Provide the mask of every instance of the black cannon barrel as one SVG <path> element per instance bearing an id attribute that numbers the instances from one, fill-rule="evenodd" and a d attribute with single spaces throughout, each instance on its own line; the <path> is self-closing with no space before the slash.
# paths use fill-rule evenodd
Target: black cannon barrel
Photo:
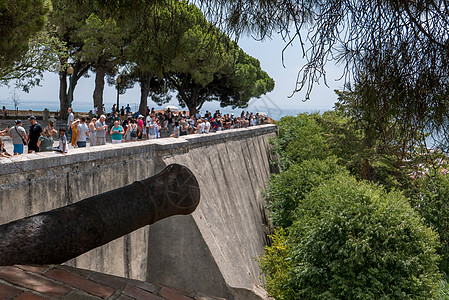
<path id="1" fill-rule="evenodd" d="M 130 185 L 88 198 L 70 205 L 11 222 L 0 226 L 0 265 L 27 264 L 59 264 L 140 228 L 172 215 L 192 213 L 199 204 L 200 192 L 198 183 L 192 172 L 186 167 L 176 164 L 171 164 L 158 174 L 145 180 L 135 182 Z"/>

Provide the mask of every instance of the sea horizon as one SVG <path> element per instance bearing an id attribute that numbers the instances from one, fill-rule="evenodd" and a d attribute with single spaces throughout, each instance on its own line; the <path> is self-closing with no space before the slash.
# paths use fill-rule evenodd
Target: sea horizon
<path id="1" fill-rule="evenodd" d="M 278 120 L 285 116 L 295 116 L 301 113 L 313 113 L 326 111 L 329 109 L 314 109 L 282 108 L 270 103 L 262 103 L 254 101 L 250 101 L 247 108 L 240 108 L 232 109 L 232 107 L 220 107 L 219 102 L 215 101 L 210 102 L 206 102 L 200 111 L 203 115 L 207 110 L 213 113 L 217 110 L 220 110 L 221 114 L 232 113 L 239 115 L 243 111 L 247 111 L 255 113 L 264 113 L 273 119 Z M 55 112 L 59 111 L 59 101 L 29 100 L 19 100 L 18 110 L 25 110 L 42 111 L 45 109 Z M 72 103 L 73 110 L 76 112 L 88 112 L 93 109 L 92 101 L 79 101 L 79 100 Z M 155 105 L 155 103 L 149 101 L 149 109 L 153 108 L 156 110 L 160 110 L 169 105 L 176 105 L 181 111 L 189 109 L 183 108 L 173 102 L 160 106 Z M 14 104 L 12 100 L 1 99 L 0 102 L 0 108 L 4 106 L 9 110 L 14 110 Z M 132 111 L 137 111 L 139 104 L 137 103 L 124 103 L 123 106 L 130 105 Z M 107 112 L 110 112 L 112 107 L 115 102 L 105 102 L 104 104 Z"/>

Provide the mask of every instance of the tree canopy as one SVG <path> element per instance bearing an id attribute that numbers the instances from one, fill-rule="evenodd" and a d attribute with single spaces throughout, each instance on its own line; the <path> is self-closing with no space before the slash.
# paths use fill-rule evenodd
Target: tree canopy
<path id="1" fill-rule="evenodd" d="M 394 116 L 405 133 L 424 128 L 430 132 L 445 132 L 448 124 L 449 92 L 448 86 L 449 76 L 449 42 L 447 34 L 449 27 L 448 1 L 407 0 L 403 1 L 338 0 L 306 1 L 283 0 L 279 1 L 246 1 L 202 0 L 208 18 L 225 21 L 228 30 L 238 36 L 248 32 L 262 39 L 280 31 L 288 44 L 297 42 L 300 46 L 306 62 L 299 71 L 295 91 L 306 89 L 306 100 L 317 80 L 326 80 L 326 67 L 330 61 L 344 66 L 343 76 L 346 82 L 356 83 L 362 96 L 359 103 L 363 109 L 370 109 L 382 121 L 382 115 Z"/>
<path id="2" fill-rule="evenodd" d="M 252 97 L 258 97 L 274 88 L 274 82 L 260 67 L 259 61 L 246 54 L 226 35 L 207 21 L 201 11 L 196 6 L 185 1 L 168 1 L 144 5 L 138 11 L 134 10 L 135 25 L 132 38 L 126 46 L 125 53 L 128 65 L 141 85 L 141 96 L 140 111 L 144 112 L 150 91 L 155 91 L 158 96 L 152 99 L 157 103 L 161 105 L 170 98 L 160 96 L 160 92 L 168 89 L 177 92 L 177 97 L 182 107 L 187 106 L 193 115 L 206 101 L 219 100 L 223 106 L 244 107 Z"/>
<path id="3" fill-rule="evenodd" d="M 448 290 L 447 281 L 441 281 L 440 272 L 447 272 L 448 243 L 447 238 L 447 175 L 440 175 L 441 171 L 446 171 L 447 163 L 436 153 L 410 153 L 404 160 L 400 151 L 395 151 L 402 138 L 394 134 L 394 123 L 390 129 L 391 133 L 385 141 L 382 135 L 372 134 L 365 136 L 366 131 L 359 129 L 369 121 L 363 118 L 361 126 L 357 119 L 357 110 L 343 116 L 344 107 L 339 107 L 337 112 L 327 112 L 323 114 L 301 114 L 296 117 L 284 117 L 278 123 L 280 132 L 273 141 L 274 149 L 279 156 L 283 171 L 270 177 L 265 195 L 272 223 L 277 229 L 272 237 L 272 244 L 266 247 L 265 254 L 260 260 L 262 271 L 266 274 L 266 290 L 277 299 L 369 299 L 386 298 L 443 299 Z M 351 98 L 351 94 L 341 96 Z"/>
<path id="4" fill-rule="evenodd" d="M 49 0 L 32 0 L 28 1 L 18 0 L 0 0 L 0 68 L 5 68 L 21 58 L 28 49 L 29 41 L 32 37 L 42 29 L 46 21 L 46 15 L 51 8 L 51 4 Z"/>
<path id="5" fill-rule="evenodd" d="M 181 52 L 173 61 L 173 69 L 165 74 L 169 87 L 178 92 L 177 97 L 182 107 L 187 106 L 191 114 L 195 114 L 207 101 L 219 101 L 222 107 L 228 106 L 241 108 L 246 107 L 249 100 L 254 97 L 258 97 L 274 89 L 274 80 L 267 75 L 261 68 L 258 60 L 248 55 L 242 50 L 224 34 L 215 29 L 211 32 L 204 32 L 202 28 L 194 28 L 184 38 L 184 43 L 188 46 L 187 51 Z"/>

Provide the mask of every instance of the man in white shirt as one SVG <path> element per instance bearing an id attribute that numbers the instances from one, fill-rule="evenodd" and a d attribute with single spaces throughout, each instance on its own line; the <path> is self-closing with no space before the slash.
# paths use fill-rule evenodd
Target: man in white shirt
<path id="1" fill-rule="evenodd" d="M 149 139 L 150 137 L 150 129 L 152 122 L 152 118 L 149 114 L 146 118 L 145 126 L 146 128 L 146 139 Z"/>
<path id="2" fill-rule="evenodd" d="M 106 143 L 106 131 L 108 130 L 108 126 L 106 125 L 105 120 L 106 119 L 105 115 L 101 115 L 99 120 L 97 121 L 95 125 L 96 129 L 96 145 L 105 145 Z"/>
<path id="3" fill-rule="evenodd" d="M 202 135 L 205 131 L 205 126 L 206 124 L 204 120 L 201 120 L 201 123 L 199 123 L 200 130 L 199 131 Z"/>
<path id="4" fill-rule="evenodd" d="M 211 127 L 210 123 L 208 119 L 205 119 L 204 125 L 205 123 L 204 129 L 204 133 L 209 133 L 210 131 L 210 127 Z"/>
<path id="5" fill-rule="evenodd" d="M 80 118 L 80 122 L 77 127 L 77 137 L 76 142 L 79 148 L 80 147 L 86 147 L 87 135 L 88 137 L 89 133 L 88 127 L 85 123 L 85 117 Z"/>
<path id="6" fill-rule="evenodd" d="M 68 140 L 70 141 L 72 138 L 72 127 L 71 129 L 72 124 L 74 121 L 74 116 L 71 106 L 70 108 L 69 106 L 68 111 L 69 116 L 68 114 L 67 126 L 67 130 Z"/>

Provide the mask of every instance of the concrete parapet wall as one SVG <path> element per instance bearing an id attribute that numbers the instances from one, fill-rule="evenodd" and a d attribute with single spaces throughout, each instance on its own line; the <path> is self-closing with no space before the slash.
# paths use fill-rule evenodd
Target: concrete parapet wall
<path id="1" fill-rule="evenodd" d="M 68 262 L 72 266 L 128 277 L 206 292 L 212 295 L 240 298 L 238 290 L 251 290 L 258 281 L 260 271 L 254 258 L 261 254 L 265 241 L 263 203 L 261 193 L 269 174 L 268 149 L 268 139 L 275 135 L 276 125 L 265 125 L 244 129 L 237 129 L 214 133 L 130 143 L 100 146 L 73 150 L 66 156 L 56 153 L 42 153 L 19 156 L 12 159 L 0 159 L 0 220 L 1 224 L 72 203 L 97 194 L 111 190 L 154 175 L 170 163 L 179 163 L 188 166 L 198 179 L 201 190 L 201 199 L 199 207 L 191 216 L 180 216 L 172 217 L 141 229 L 87 253 Z"/>

